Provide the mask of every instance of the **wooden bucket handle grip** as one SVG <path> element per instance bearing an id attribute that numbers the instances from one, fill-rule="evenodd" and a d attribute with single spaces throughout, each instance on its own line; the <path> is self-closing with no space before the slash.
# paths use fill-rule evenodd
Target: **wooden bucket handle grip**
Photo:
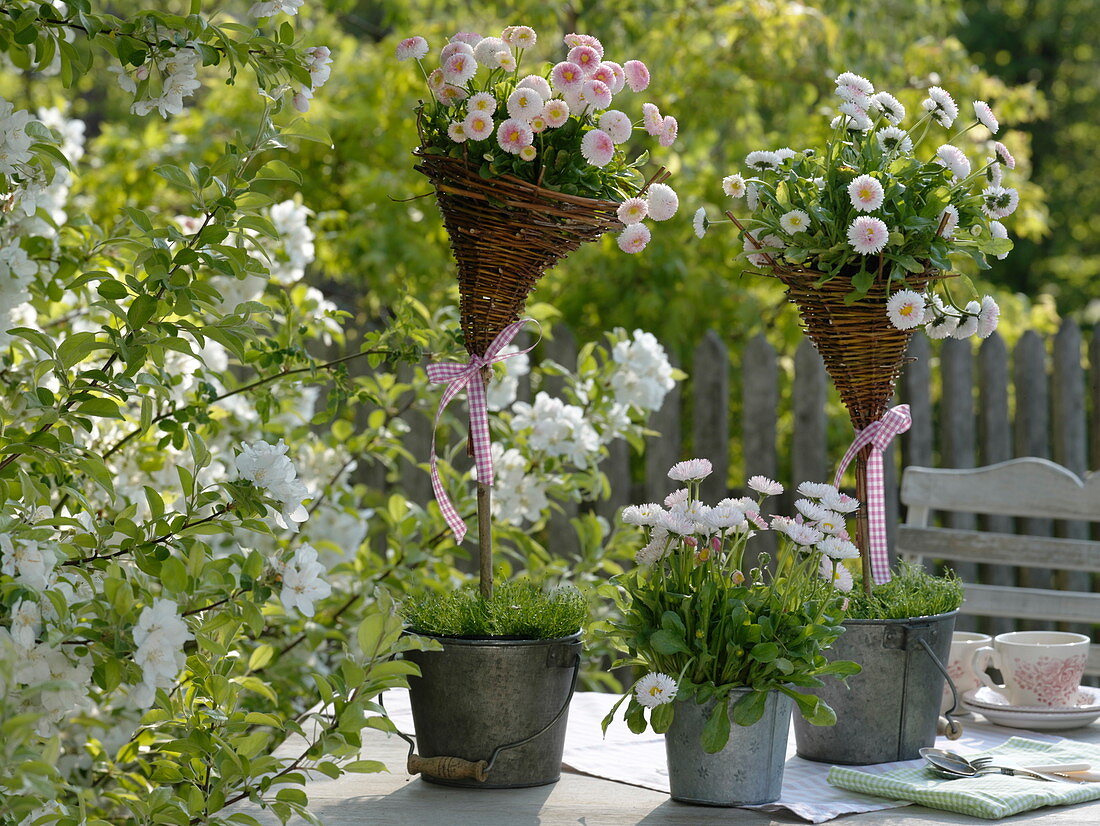
<path id="1" fill-rule="evenodd" d="M 941 715 L 938 719 L 937 724 L 937 736 L 943 736 L 952 741 L 960 739 L 963 733 L 963 726 L 959 721 L 953 718 L 945 717 Z"/>
<path id="2" fill-rule="evenodd" d="M 412 775 L 423 773 L 445 780 L 473 779 L 479 782 L 486 782 L 488 774 L 488 763 L 484 760 L 474 762 L 456 757 L 443 756 L 424 758 L 412 753 L 407 760 L 407 772 Z"/>

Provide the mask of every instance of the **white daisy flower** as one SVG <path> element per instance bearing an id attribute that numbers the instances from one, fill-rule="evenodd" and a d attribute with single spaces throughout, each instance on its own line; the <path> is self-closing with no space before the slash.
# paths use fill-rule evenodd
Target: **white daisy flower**
<path id="1" fill-rule="evenodd" d="M 608 133 L 616 144 L 624 143 L 631 137 L 633 126 L 629 116 L 618 110 L 606 110 L 601 114 L 598 123 L 598 128 Z"/>
<path id="2" fill-rule="evenodd" d="M 975 100 L 973 104 L 975 115 L 978 121 L 987 128 L 992 134 L 996 134 L 999 128 L 999 123 L 991 108 L 985 101 Z"/>
<path id="3" fill-rule="evenodd" d="M 477 63 L 488 68 L 493 69 L 501 67 L 499 54 L 507 50 L 507 45 L 501 38 L 491 37 L 480 39 L 474 47 L 474 55 Z"/>
<path id="4" fill-rule="evenodd" d="M 784 490 L 784 486 L 778 482 L 761 475 L 754 475 L 748 479 L 747 483 L 748 487 L 766 496 L 770 496 L 782 494 Z"/>
<path id="5" fill-rule="evenodd" d="M 646 199 L 636 197 L 627 199 L 620 204 L 617 211 L 617 218 L 625 225 L 630 225 L 640 223 L 648 214 L 648 204 Z"/>
<path id="6" fill-rule="evenodd" d="M 518 154 L 521 160 L 530 162 L 535 159 L 537 155 L 537 150 L 533 145 L 529 145 L 522 148 Z"/>
<path id="7" fill-rule="evenodd" d="M 676 681 L 671 677 L 663 673 L 651 672 L 642 677 L 635 686 L 635 695 L 638 702 L 646 708 L 652 708 L 672 702 L 676 696 L 678 688 Z"/>
<path id="8" fill-rule="evenodd" d="M 739 174 L 732 174 L 725 177 L 722 182 L 723 190 L 727 196 L 737 199 L 744 197 L 746 193 L 746 183 L 743 177 Z"/>
<path id="9" fill-rule="evenodd" d="M 823 532 L 807 524 L 793 521 L 781 528 L 781 531 L 787 535 L 792 541 L 801 546 L 806 547 L 812 546 L 821 541 L 825 535 Z"/>
<path id="10" fill-rule="evenodd" d="M 825 508 L 825 513 L 816 522 L 816 526 L 822 531 L 827 534 L 834 535 L 838 535 L 846 531 L 846 522 L 844 517 L 840 514 Z"/>
<path id="11" fill-rule="evenodd" d="M 1019 200 L 1019 194 L 1015 188 L 1006 188 L 999 186 L 989 186 L 982 191 L 983 204 L 982 208 L 986 215 L 994 219 L 1001 219 L 1009 216 L 1016 210 Z"/>
<path id="12" fill-rule="evenodd" d="M 462 122 L 452 122 L 448 127 L 448 136 L 456 143 L 466 142 L 467 136 Z"/>
<path id="13" fill-rule="evenodd" d="M 710 475 L 713 471 L 712 463 L 708 459 L 698 458 L 680 462 L 672 466 L 668 472 L 668 478 L 678 482 L 699 481 Z"/>
<path id="14" fill-rule="evenodd" d="M 823 538 L 817 546 L 818 550 L 822 552 L 826 557 L 836 560 L 859 558 L 859 549 L 851 542 L 838 536 L 829 535 Z"/>
<path id="15" fill-rule="evenodd" d="M 485 92 L 480 92 L 471 96 L 467 101 L 467 113 L 476 112 L 486 115 L 493 115 L 497 107 L 497 102 L 494 96 Z"/>
<path id="16" fill-rule="evenodd" d="M 652 539 L 643 547 L 635 553 L 635 562 L 640 565 L 652 565 L 657 563 L 665 556 L 669 546 L 669 532 L 662 528 L 656 528 Z"/>
<path id="17" fill-rule="evenodd" d="M 429 49 L 428 43 L 425 38 L 418 36 L 407 38 L 399 42 L 396 48 L 396 57 L 398 61 L 405 61 L 411 59 L 420 59 L 426 56 Z"/>
<path id="18" fill-rule="evenodd" d="M 873 211 L 882 206 L 884 199 L 884 190 L 881 183 L 872 176 L 865 174 L 857 177 L 850 183 L 847 189 L 852 206 L 857 210 L 866 212 Z"/>
<path id="19" fill-rule="evenodd" d="M 1015 169 L 1016 162 L 1014 157 L 1003 143 L 996 141 L 993 144 L 994 154 L 998 162 L 1010 170 Z"/>
<path id="20" fill-rule="evenodd" d="M 932 318 L 925 326 L 925 333 L 933 340 L 944 340 L 953 334 L 959 323 L 959 319 L 957 315 L 949 313 L 938 295 L 933 294 L 931 298 L 931 308 Z"/>
<path id="21" fill-rule="evenodd" d="M 994 220 L 990 222 L 990 229 L 992 237 L 996 239 L 1005 239 L 1009 238 L 1008 232 L 1004 225 L 999 221 Z M 996 255 L 997 259 L 1002 260 L 1009 256 L 1007 252 Z"/>
<path id="22" fill-rule="evenodd" d="M 747 207 L 752 211 L 755 211 L 759 206 L 759 192 L 756 184 L 750 183 L 746 185 L 745 194 Z"/>
<path id="23" fill-rule="evenodd" d="M 886 92 L 878 92 L 870 98 L 869 110 L 881 112 L 885 118 L 891 125 L 896 126 L 905 118 L 906 112 L 905 108 L 896 97 Z"/>
<path id="24" fill-rule="evenodd" d="M 909 330 L 919 325 L 924 321 L 926 310 L 925 299 L 923 295 L 912 290 L 904 289 L 892 294 L 887 303 L 887 312 L 892 325 L 899 330 Z"/>
<path id="25" fill-rule="evenodd" d="M 867 132 L 872 126 L 872 122 L 866 115 L 860 116 L 853 116 L 846 114 L 839 114 L 830 123 L 830 128 L 835 129 L 842 126 L 848 131 L 853 132 Z"/>
<path id="26" fill-rule="evenodd" d="M 922 107 L 932 114 L 933 118 L 944 127 L 950 127 L 958 117 L 959 110 L 957 105 L 949 93 L 937 86 L 932 86 L 927 91 L 928 96 L 922 103 Z"/>
<path id="27" fill-rule="evenodd" d="M 876 134 L 876 138 L 885 152 L 896 152 L 899 154 L 910 154 L 913 149 L 913 144 L 911 139 L 906 131 L 894 126 L 889 126 L 879 130 Z"/>
<path id="28" fill-rule="evenodd" d="M 552 91 L 549 82 L 543 77 L 539 75 L 529 75 L 518 81 L 517 88 L 529 88 L 534 90 L 545 100 L 549 100 L 552 96 Z"/>
<path id="29" fill-rule="evenodd" d="M 756 150 L 749 153 L 745 159 L 745 165 L 752 169 L 759 171 L 772 170 L 777 169 L 781 162 L 776 153 L 772 151 Z"/>
<path id="30" fill-rule="evenodd" d="M 830 582 L 837 590 L 845 593 L 850 592 L 853 586 L 853 581 L 852 576 L 845 566 L 840 564 L 824 555 L 819 564 L 819 573 L 822 578 Z"/>
<path id="31" fill-rule="evenodd" d="M 811 521 L 816 522 L 827 517 L 829 513 L 828 509 L 815 502 L 805 498 L 800 498 L 794 502 L 795 508 L 807 519 Z"/>
<path id="32" fill-rule="evenodd" d="M 841 514 L 851 513 L 859 509 L 860 504 L 859 500 L 846 494 L 842 493 L 831 486 L 827 486 L 833 489 L 826 492 L 820 497 L 820 501 L 823 506 Z"/>
<path id="33" fill-rule="evenodd" d="M 990 296 L 986 295 L 982 299 L 978 316 L 977 336 L 983 340 L 987 338 L 998 328 L 1000 311 L 996 301 Z"/>
<path id="34" fill-rule="evenodd" d="M 706 211 L 704 207 L 700 207 L 693 216 L 693 229 L 696 236 L 701 239 L 704 238 L 708 227 L 708 220 L 706 215 Z"/>
<path id="35" fill-rule="evenodd" d="M 946 144 L 937 148 L 936 159 L 959 179 L 965 178 L 971 173 L 971 163 L 964 152 L 951 144 Z"/>
<path id="36" fill-rule="evenodd" d="M 850 244 L 856 252 L 864 255 L 877 253 L 884 249 L 889 239 L 889 230 L 884 222 L 880 219 L 863 215 L 854 219 L 847 232 L 847 237 Z"/>
<path id="37" fill-rule="evenodd" d="M 830 494 L 835 494 L 839 491 L 832 485 L 806 481 L 799 484 L 797 488 L 797 492 L 809 498 L 818 499 Z"/>
<path id="38" fill-rule="evenodd" d="M 568 105 L 563 99 L 552 99 L 547 101 L 543 110 L 542 116 L 550 128 L 558 128 L 564 125 L 568 121 L 570 114 L 570 110 Z"/>
<path id="39" fill-rule="evenodd" d="M 492 115 L 477 111 L 469 112 L 463 122 L 464 133 L 468 139 L 478 141 L 488 139 L 494 133 L 494 124 Z"/>
<path id="40" fill-rule="evenodd" d="M 987 179 L 992 186 L 1000 186 L 1003 184 L 1004 172 L 1003 166 L 997 162 L 995 158 L 991 158 L 986 168 L 985 173 Z"/>
<path id="41" fill-rule="evenodd" d="M 630 254 L 635 254 L 645 249 L 651 239 L 651 233 L 648 227 L 641 223 L 638 223 L 627 226 L 617 239 L 617 243 L 621 250 Z"/>
<path id="42" fill-rule="evenodd" d="M 658 183 L 650 186 L 647 195 L 649 217 L 656 221 L 664 221 L 673 217 L 678 209 L 678 196 L 670 186 Z"/>
<path id="43" fill-rule="evenodd" d="M 785 147 L 775 151 L 775 154 L 781 164 L 790 159 L 795 157 L 798 153 L 789 147 Z"/>
<path id="44" fill-rule="evenodd" d="M 744 238 L 743 249 L 749 263 L 758 268 L 770 266 L 770 259 L 774 260 L 774 254 L 784 246 L 782 241 L 775 236 L 770 234 L 759 239 L 758 245 L 747 233 Z"/>
<path id="45" fill-rule="evenodd" d="M 523 87 L 515 90 L 509 97 L 507 101 L 507 109 L 509 116 L 513 118 L 529 120 L 542 112 L 545 102 L 538 92 L 533 89 Z"/>
<path id="46" fill-rule="evenodd" d="M 955 339 L 962 340 L 969 338 L 978 332 L 979 322 L 978 317 L 982 307 L 978 301 L 970 301 L 965 308 L 966 317 L 960 319 L 958 325 L 950 336 Z"/>
<path id="47" fill-rule="evenodd" d="M 959 222 L 959 213 L 957 208 L 953 205 L 949 204 L 941 213 L 937 221 L 939 228 L 939 235 L 946 239 L 953 238 L 954 234 Z"/>
<path id="48" fill-rule="evenodd" d="M 836 77 L 836 94 L 846 101 L 853 102 L 865 107 L 874 93 L 874 86 L 869 80 L 851 72 L 845 72 Z"/>
<path id="49" fill-rule="evenodd" d="M 806 230 L 809 226 L 810 221 L 809 216 L 805 211 L 799 210 L 791 210 L 783 215 L 780 219 L 780 225 L 785 232 L 791 235 Z"/>
<path id="50" fill-rule="evenodd" d="M 686 488 L 682 488 L 667 495 L 663 503 L 666 508 L 673 508 L 679 505 L 683 505 L 687 502 L 691 492 Z"/>
<path id="51" fill-rule="evenodd" d="M 657 526 L 664 512 L 660 505 L 652 502 L 640 505 L 632 505 L 624 508 L 621 515 L 621 521 L 625 524 L 641 526 Z"/>

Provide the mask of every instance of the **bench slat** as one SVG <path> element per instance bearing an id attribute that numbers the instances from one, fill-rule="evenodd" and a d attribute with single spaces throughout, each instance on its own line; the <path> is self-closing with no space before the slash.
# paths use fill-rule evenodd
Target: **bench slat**
<path id="1" fill-rule="evenodd" d="M 1068 622 L 1100 623 L 1100 594 L 1025 588 L 978 585 L 965 583 L 965 601 L 961 611 L 965 614 Z"/>
<path id="2" fill-rule="evenodd" d="M 942 528 L 928 528 L 900 525 L 896 547 L 899 554 L 937 559 L 958 560 L 1033 567 L 1094 571 L 1100 570 L 1100 542 Z"/>

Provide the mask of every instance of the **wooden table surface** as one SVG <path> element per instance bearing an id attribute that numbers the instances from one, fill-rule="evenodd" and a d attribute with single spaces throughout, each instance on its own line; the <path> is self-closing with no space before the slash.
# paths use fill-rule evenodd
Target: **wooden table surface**
<path id="1" fill-rule="evenodd" d="M 345 775 L 335 780 L 322 777 L 311 781 L 307 788 L 312 810 L 326 826 L 448 826 L 548 826 L 552 824 L 578 824 L 582 826 L 624 826 L 637 823 L 646 826 L 695 826 L 701 824 L 787 824 L 807 822 L 788 813 L 770 814 L 742 809 L 722 809 L 676 804 L 664 793 L 565 771 L 557 784 L 537 788 L 510 790 L 469 790 L 434 786 L 404 773 L 407 745 L 399 739 L 371 729 L 365 729 L 363 757 L 382 761 L 391 769 L 389 773 Z M 983 820 L 917 806 L 898 808 L 843 816 L 835 822 L 852 826 L 917 826 L 921 824 L 980 824 Z M 1100 801 L 1068 807 L 1046 808 L 1008 818 L 998 822 L 1037 824 L 1045 826 L 1100 826 Z M 1076 740 L 1100 744 L 1100 722 L 1065 734 Z M 250 805 L 233 810 L 248 812 L 266 824 L 279 822 L 273 816 Z M 304 742 L 295 736 L 280 749 L 280 754 L 299 754 Z"/>

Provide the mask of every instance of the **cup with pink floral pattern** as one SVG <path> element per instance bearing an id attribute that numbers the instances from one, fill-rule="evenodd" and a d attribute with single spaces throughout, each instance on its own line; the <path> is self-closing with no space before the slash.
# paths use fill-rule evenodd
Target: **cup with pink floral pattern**
<path id="1" fill-rule="evenodd" d="M 1026 631 L 1001 634 L 994 637 L 992 647 L 984 646 L 973 652 L 971 662 L 973 670 L 981 683 L 1006 695 L 1012 704 L 1020 706 L 1064 707 L 1075 705 L 1089 650 L 1090 638 L 1077 633 L 1045 631 Z M 991 664 L 1000 671 L 1005 681 L 1003 685 L 996 684 L 985 671 Z"/>
<path id="2" fill-rule="evenodd" d="M 955 631 L 952 636 L 952 640 L 947 668 L 948 673 L 957 690 L 960 701 L 956 713 L 964 712 L 960 702 L 964 692 L 979 688 L 981 684 L 971 665 L 974 653 L 978 648 L 991 645 L 993 639 L 990 635 L 974 632 Z M 950 710 L 953 699 L 950 687 L 945 682 L 941 707 L 941 714 Z"/>

